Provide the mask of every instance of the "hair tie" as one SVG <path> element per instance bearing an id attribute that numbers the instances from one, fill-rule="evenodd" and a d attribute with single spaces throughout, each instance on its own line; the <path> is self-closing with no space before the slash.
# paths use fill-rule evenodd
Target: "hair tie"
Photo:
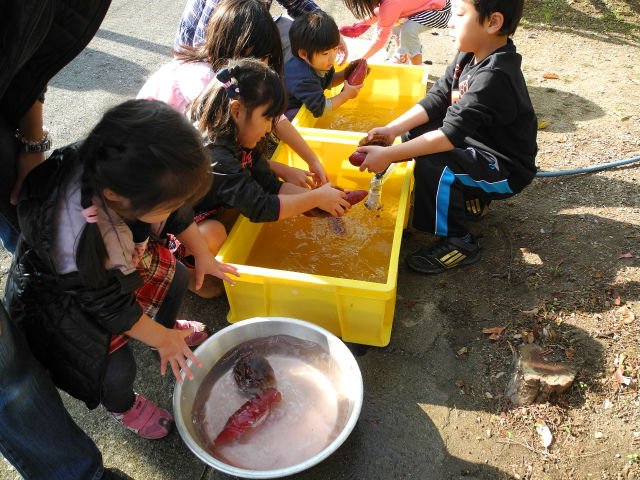
<path id="1" fill-rule="evenodd" d="M 224 68 L 216 74 L 216 78 L 221 82 L 226 91 L 229 98 L 235 98 L 240 92 L 239 86 L 233 82 L 232 84 L 231 75 L 228 68 Z"/>
<path id="2" fill-rule="evenodd" d="M 94 205 L 92 205 L 82 210 L 82 215 L 84 216 L 87 223 L 97 223 L 98 219 L 97 207 Z"/>

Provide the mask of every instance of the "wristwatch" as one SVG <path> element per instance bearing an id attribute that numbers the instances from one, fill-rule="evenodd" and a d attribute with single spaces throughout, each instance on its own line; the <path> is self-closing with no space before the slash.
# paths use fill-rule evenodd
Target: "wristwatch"
<path id="1" fill-rule="evenodd" d="M 22 151 L 29 153 L 40 153 L 48 151 L 52 145 L 52 140 L 49 135 L 49 131 L 46 127 L 42 127 L 42 132 L 43 130 L 42 137 L 38 140 L 33 141 L 25 139 L 20 130 L 16 130 L 15 134 L 15 138 L 20 141 Z"/>

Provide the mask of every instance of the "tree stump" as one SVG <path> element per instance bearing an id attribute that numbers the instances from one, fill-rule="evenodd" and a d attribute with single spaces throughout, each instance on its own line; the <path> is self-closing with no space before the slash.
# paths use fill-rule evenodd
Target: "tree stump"
<path id="1" fill-rule="evenodd" d="M 548 401 L 552 395 L 557 395 L 569 388 L 575 377 L 575 372 L 571 366 L 560 362 L 555 362 L 546 357 L 542 348 L 536 344 L 521 344 L 514 353 L 514 371 L 505 392 L 505 396 L 515 405 L 523 405 Z"/>

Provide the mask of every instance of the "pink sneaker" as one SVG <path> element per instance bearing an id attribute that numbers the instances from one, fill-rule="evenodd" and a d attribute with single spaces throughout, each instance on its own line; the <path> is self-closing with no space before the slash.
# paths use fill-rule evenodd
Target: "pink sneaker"
<path id="1" fill-rule="evenodd" d="M 200 322 L 195 321 L 181 320 L 176 320 L 174 325 L 174 329 L 181 330 L 193 330 L 191 334 L 184 338 L 185 342 L 188 346 L 196 346 L 202 343 L 208 338 L 208 334 L 204 331 L 206 327 L 206 325 Z"/>
<path id="2" fill-rule="evenodd" d="M 168 435 L 174 423 L 174 417 L 167 411 L 157 406 L 142 396 L 136 393 L 136 398 L 133 406 L 130 410 L 120 413 L 110 412 L 117 421 L 127 428 L 143 438 L 150 439 L 158 439 Z"/>

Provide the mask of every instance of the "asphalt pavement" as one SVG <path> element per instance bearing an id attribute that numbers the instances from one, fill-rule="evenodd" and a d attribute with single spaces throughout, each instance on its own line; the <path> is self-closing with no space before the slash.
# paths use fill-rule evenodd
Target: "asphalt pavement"
<path id="1" fill-rule="evenodd" d="M 454 421 L 453 416 L 474 414 L 454 409 L 459 392 L 454 383 L 455 354 L 445 336 L 447 318 L 429 299 L 421 276 L 409 273 L 401 265 L 396 310 L 391 342 L 387 348 L 370 348 L 357 358 L 364 380 L 364 402 L 360 418 L 352 434 L 334 454 L 318 465 L 291 478 L 313 480 L 324 479 L 384 479 L 397 478 L 436 479 L 463 477 L 497 478 L 501 473 L 489 465 L 466 460 L 470 457 L 458 441 L 442 434 L 442 426 Z M 115 0 L 96 36 L 86 49 L 50 82 L 45 109 L 45 124 L 50 128 L 55 144 L 59 146 L 82 139 L 107 108 L 134 97 L 148 76 L 171 58 L 170 49 L 184 4 L 184 0 Z M 144 440 L 126 430 L 101 409 L 89 410 L 80 402 L 63 393 L 63 400 L 77 422 L 94 440 L 103 454 L 105 465 L 116 467 L 137 479 L 187 479 L 191 480 L 232 478 L 206 465 L 193 455 L 176 432 L 162 440 Z M 174 380 L 170 375 L 160 376 L 158 356 L 137 342 L 134 347 L 138 365 L 136 387 L 139 392 L 167 409 L 171 409 Z M 204 300 L 188 293 L 181 317 L 205 322 L 215 331 L 227 326 L 228 305 L 225 299 Z M 452 56 L 451 46 L 441 33 L 437 35 L 428 34 L 425 56 L 434 62 L 432 74 L 442 70 Z M 341 2 L 319 1 L 320 5 L 333 15 L 339 25 L 351 23 L 353 18 Z M 0 460 L 0 480 L 20 478 L 5 460 Z M 4 252 L 0 257 L 1 277 L 6 273 L 10 258 Z M 419 300 L 410 311 L 406 308 L 407 299 Z M 275 2 L 271 13 L 279 13 Z"/>

